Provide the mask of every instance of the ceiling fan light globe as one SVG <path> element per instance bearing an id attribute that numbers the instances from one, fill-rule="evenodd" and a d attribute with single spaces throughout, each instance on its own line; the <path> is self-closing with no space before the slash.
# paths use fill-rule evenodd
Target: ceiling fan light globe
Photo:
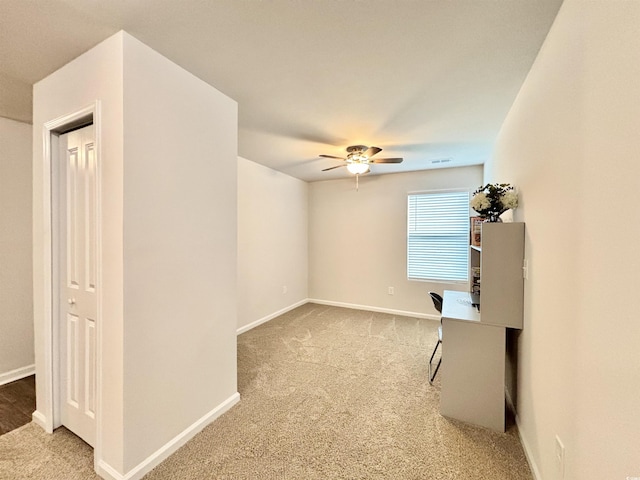
<path id="1" fill-rule="evenodd" d="M 347 165 L 347 167 L 348 171 L 353 174 L 361 174 L 366 173 L 369 169 L 369 165 L 365 163 L 351 163 Z"/>

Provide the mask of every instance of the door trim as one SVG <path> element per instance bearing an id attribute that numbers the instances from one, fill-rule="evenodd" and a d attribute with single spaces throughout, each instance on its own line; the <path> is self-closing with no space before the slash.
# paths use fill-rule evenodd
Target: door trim
<path id="1" fill-rule="evenodd" d="M 59 161 L 58 136 L 86 124 L 93 123 L 95 131 L 96 177 L 96 210 L 97 214 L 96 233 L 96 274 L 99 287 L 97 297 L 96 334 L 96 438 L 94 450 L 94 458 L 101 459 L 102 429 L 101 421 L 102 401 L 102 270 L 102 230 L 101 226 L 102 214 L 102 194 L 101 130 L 100 101 L 96 101 L 79 110 L 44 123 L 43 128 L 43 172 L 42 183 L 44 220 L 42 225 L 44 246 L 42 253 L 43 267 L 43 310 L 44 326 L 43 330 L 44 342 L 44 379 L 38 382 L 44 389 L 45 404 L 37 409 L 38 417 L 33 417 L 49 433 L 61 425 L 59 386 L 60 375 L 59 362 L 59 348 L 60 344 L 58 332 L 59 319 L 58 278 L 58 203 L 58 167 Z"/>

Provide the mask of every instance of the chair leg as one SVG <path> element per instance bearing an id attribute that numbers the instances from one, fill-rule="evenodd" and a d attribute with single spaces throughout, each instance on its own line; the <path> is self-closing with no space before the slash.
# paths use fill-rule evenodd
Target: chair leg
<path id="1" fill-rule="evenodd" d="M 441 358 L 440 358 L 433 374 L 434 375 L 430 377 L 429 382 L 431 384 L 433 384 L 433 382 L 440 367 L 442 360 Z"/>
<path id="2" fill-rule="evenodd" d="M 435 355 L 438 349 L 438 348 L 441 344 L 441 340 L 438 340 L 438 341 L 433 351 L 429 361 L 428 376 L 429 374 L 429 383 L 432 384 L 434 380 L 440 366 L 442 359 L 443 358 L 440 358 L 433 374 L 431 373 L 432 367 L 432 362 Z"/>

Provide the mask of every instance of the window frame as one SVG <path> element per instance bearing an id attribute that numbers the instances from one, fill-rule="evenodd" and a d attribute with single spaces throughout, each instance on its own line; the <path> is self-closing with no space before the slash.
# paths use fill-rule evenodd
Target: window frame
<path id="1" fill-rule="evenodd" d="M 470 240 L 470 221 L 471 213 L 470 200 L 473 189 L 465 188 L 456 188 L 454 189 L 424 190 L 407 192 L 406 211 L 406 254 L 405 258 L 406 262 L 406 275 L 408 281 L 447 284 L 464 285 L 469 283 L 469 270 L 470 254 L 469 250 Z M 411 238 L 410 231 L 410 202 L 411 196 L 422 195 L 428 195 L 446 194 L 450 193 L 464 193 L 468 196 L 465 227 L 464 244 L 466 255 L 465 279 L 425 278 L 412 277 L 409 272 L 410 262 L 409 256 L 410 254 L 410 247 L 409 243 Z M 461 240 L 459 246 L 463 246 Z"/>

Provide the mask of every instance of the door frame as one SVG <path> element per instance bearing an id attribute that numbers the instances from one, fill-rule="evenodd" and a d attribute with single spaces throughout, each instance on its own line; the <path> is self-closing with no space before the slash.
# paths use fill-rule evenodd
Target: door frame
<path id="1" fill-rule="evenodd" d="M 96 402 L 95 416 L 96 426 L 96 438 L 94 450 L 94 458 L 100 458 L 102 431 L 101 416 L 102 405 L 102 294 L 102 193 L 101 130 L 100 101 L 96 101 L 76 111 L 44 123 L 43 128 L 43 175 L 41 188 L 43 192 L 43 238 L 44 242 L 43 259 L 44 324 L 43 333 L 44 339 L 44 380 L 37 383 L 44 386 L 44 396 L 46 404 L 40 410 L 44 415 L 44 426 L 48 434 L 61 425 L 60 404 L 60 367 L 59 363 L 60 351 L 59 324 L 60 326 L 58 249 L 59 243 L 59 168 L 60 156 L 58 139 L 60 135 L 90 123 L 94 124 L 95 132 L 96 177 L 96 274 L 98 283 L 96 326 Z"/>

